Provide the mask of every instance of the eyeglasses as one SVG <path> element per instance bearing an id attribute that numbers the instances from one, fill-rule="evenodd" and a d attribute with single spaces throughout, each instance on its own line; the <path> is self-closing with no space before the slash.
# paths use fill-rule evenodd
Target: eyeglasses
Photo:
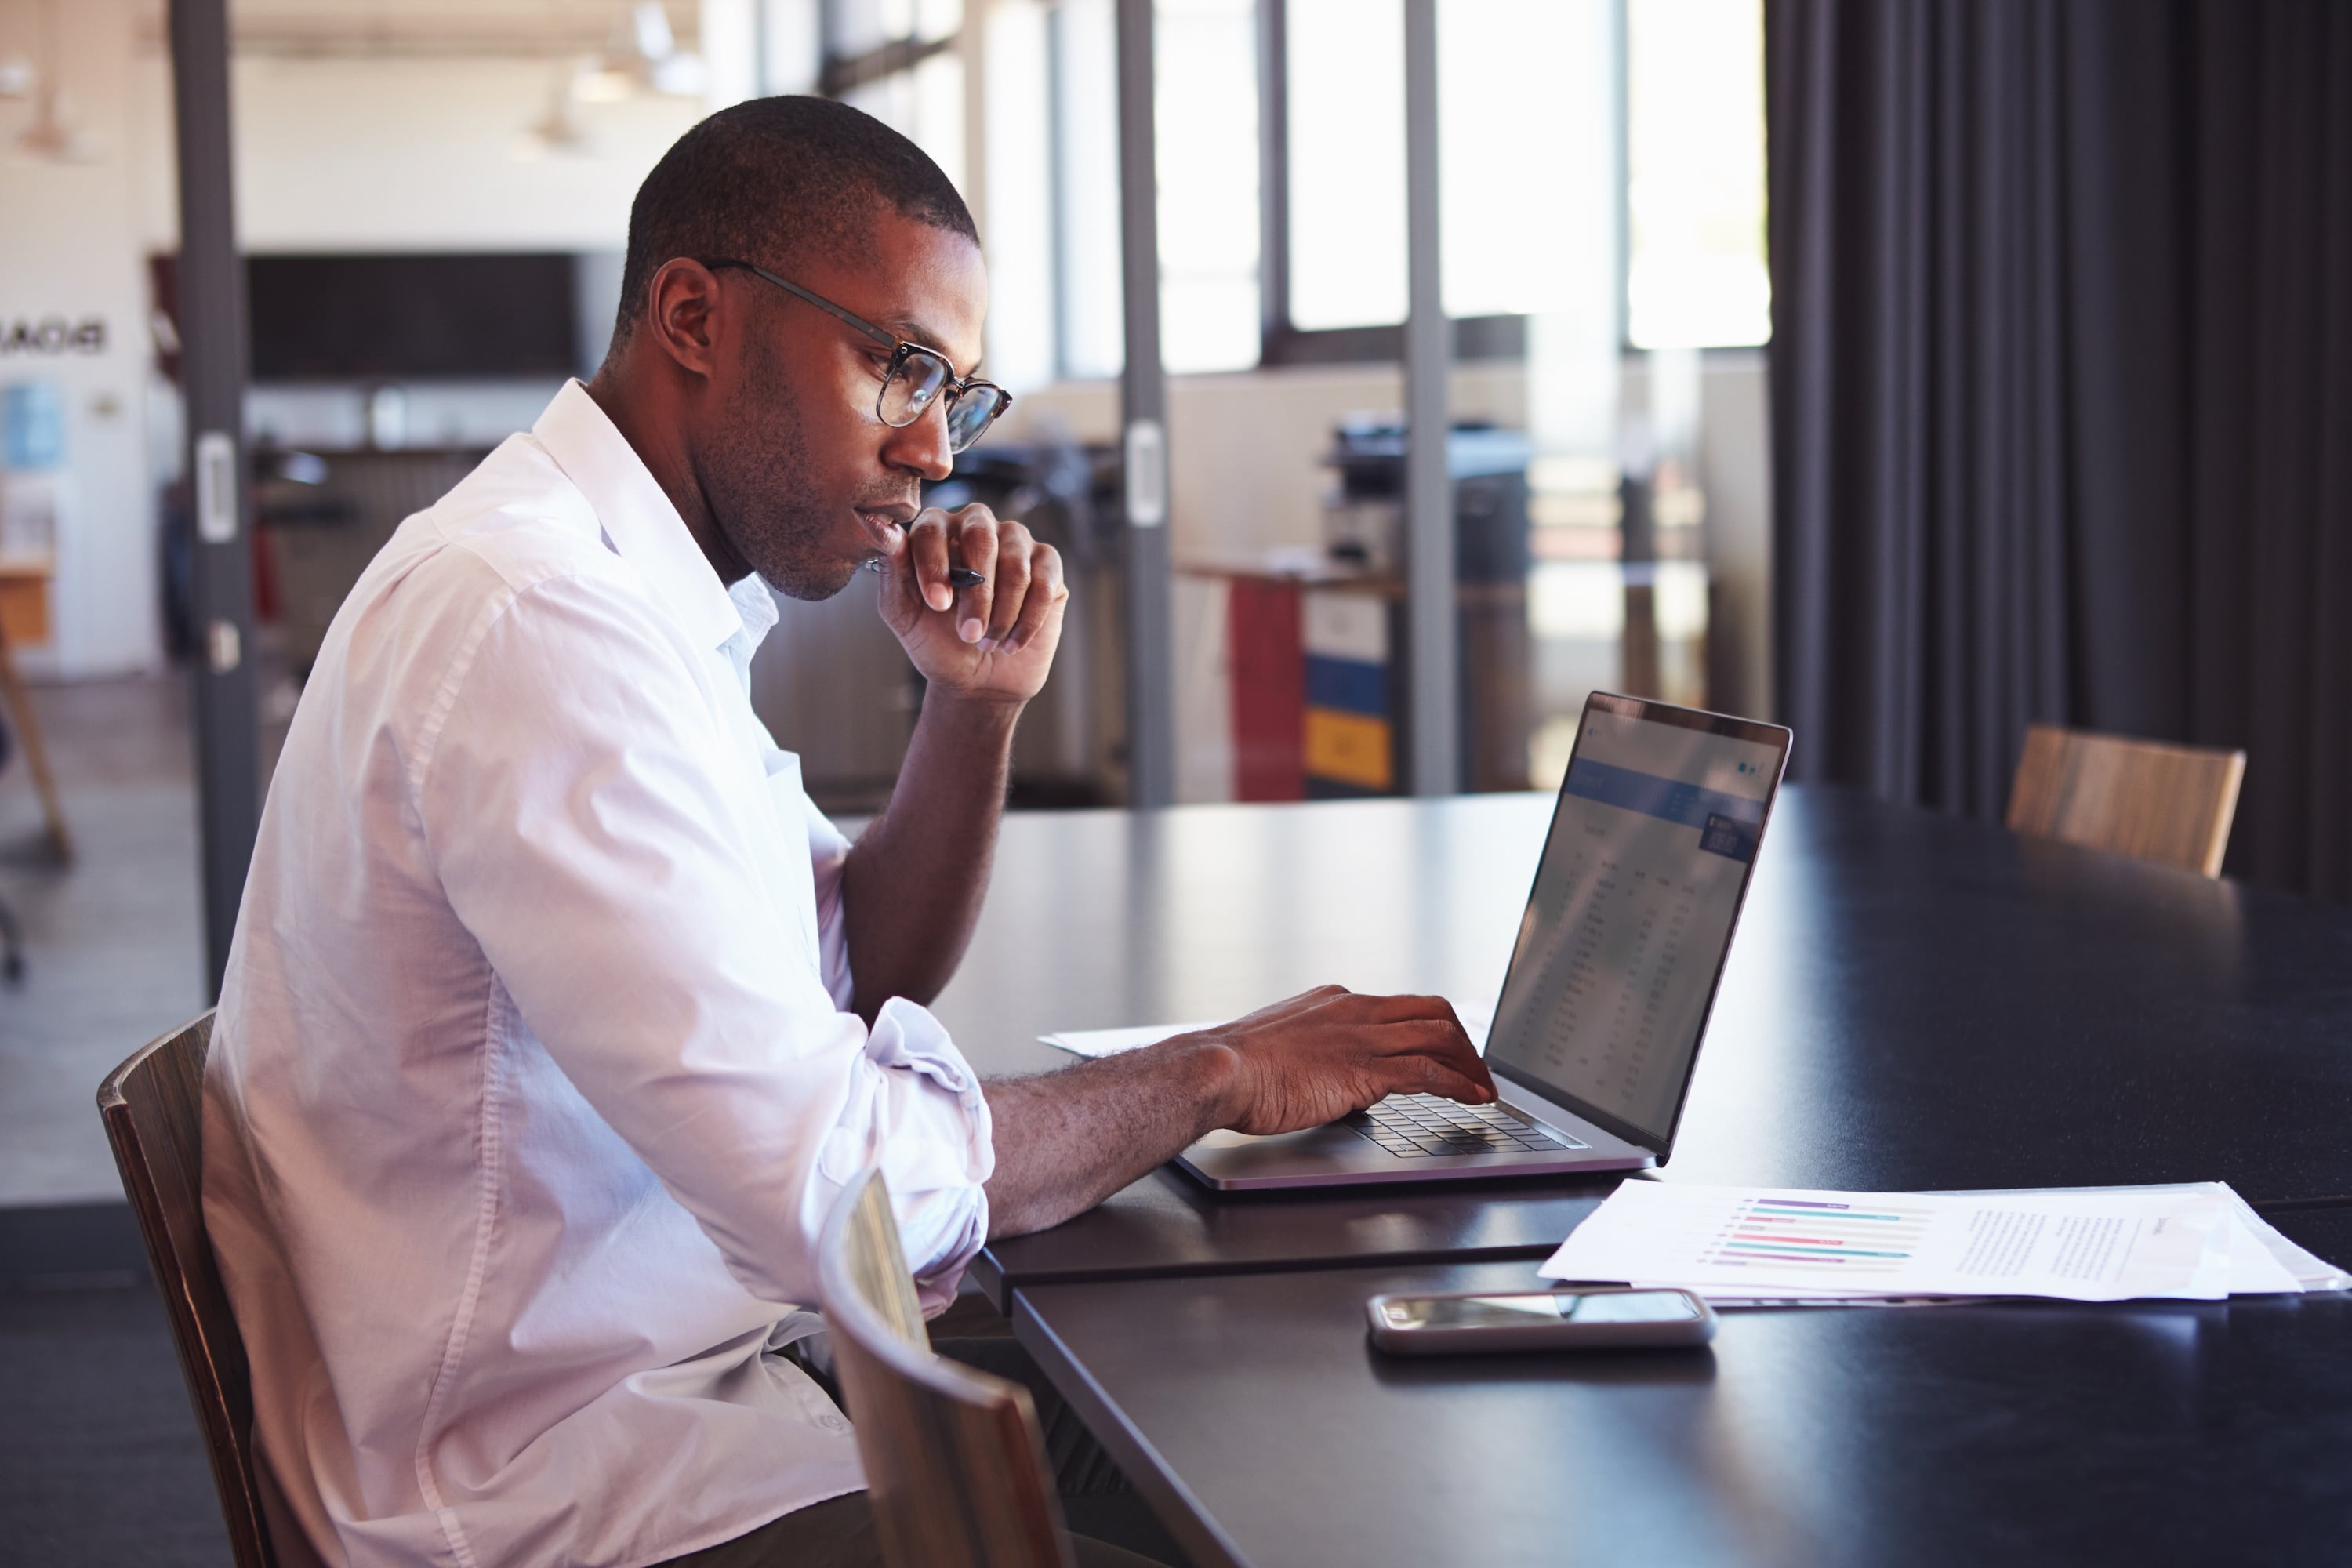
<path id="1" fill-rule="evenodd" d="M 935 350 L 902 339 L 807 289 L 748 261 L 721 258 L 701 263 L 713 269 L 730 268 L 745 270 L 822 310 L 893 351 L 875 407 L 876 416 L 891 427 L 904 428 L 919 421 L 944 393 L 950 452 L 958 454 L 971 447 L 1012 404 L 1012 394 L 986 380 L 957 377 L 950 363 Z"/>

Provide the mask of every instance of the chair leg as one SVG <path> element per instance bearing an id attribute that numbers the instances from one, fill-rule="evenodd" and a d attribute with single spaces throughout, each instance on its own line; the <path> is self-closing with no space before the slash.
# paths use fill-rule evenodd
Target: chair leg
<path id="1" fill-rule="evenodd" d="M 47 830 L 55 854 L 61 864 L 70 865 L 74 858 L 73 845 L 38 722 L 26 690 L 18 676 L 5 632 L 0 627 L 0 696 L 16 721 L 26 760 L 43 805 Z"/>
<path id="2" fill-rule="evenodd" d="M 21 983 L 24 971 L 23 941 L 21 928 L 13 911 L 5 900 L 0 900 L 0 982 L 12 986 Z"/>

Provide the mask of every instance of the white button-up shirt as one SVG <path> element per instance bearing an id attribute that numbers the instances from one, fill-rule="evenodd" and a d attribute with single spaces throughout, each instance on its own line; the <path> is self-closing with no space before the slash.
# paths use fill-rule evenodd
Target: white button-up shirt
<path id="1" fill-rule="evenodd" d="M 777 749 L 747 701 L 747 662 L 777 612 L 758 579 L 725 589 L 646 468 L 577 382 L 435 507 L 406 521 L 360 579 L 326 637 L 270 786 L 215 1023 L 205 1082 L 204 1212 L 252 1364 L 258 1450 L 301 1531 L 328 1563 L 641 1565 L 716 1543 L 863 1483 L 851 1432 L 820 1390 L 773 1350 L 816 1329 L 814 1244 L 836 1194 L 865 1163 L 882 1165 L 926 1300 L 942 1303 L 985 1236 L 991 1120 L 972 1071 L 926 1010 L 894 999 L 869 1029 L 852 1013 L 840 884 L 847 843 L 804 797 L 796 757 Z"/>

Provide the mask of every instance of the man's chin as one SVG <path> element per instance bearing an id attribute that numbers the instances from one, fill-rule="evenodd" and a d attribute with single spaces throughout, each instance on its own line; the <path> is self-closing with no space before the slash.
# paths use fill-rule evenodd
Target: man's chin
<path id="1" fill-rule="evenodd" d="M 789 597 L 806 602 L 824 601 L 839 595 L 859 573 L 857 562 L 834 559 L 816 561 L 803 560 L 779 563 L 763 569 L 761 574 L 772 589 Z"/>

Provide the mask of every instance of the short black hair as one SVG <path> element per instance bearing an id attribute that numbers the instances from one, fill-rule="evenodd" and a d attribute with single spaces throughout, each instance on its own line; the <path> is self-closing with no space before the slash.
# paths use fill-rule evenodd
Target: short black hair
<path id="1" fill-rule="evenodd" d="M 675 258 L 747 259 L 779 268 L 814 250 L 857 256 L 872 248 L 872 220 L 881 209 L 980 241 L 970 210 L 944 172 L 913 142 L 871 116 L 837 100 L 803 95 L 749 100 L 719 110 L 692 127 L 667 151 L 646 178 L 633 202 L 614 348 L 625 344 L 645 307 L 652 276 Z"/>

